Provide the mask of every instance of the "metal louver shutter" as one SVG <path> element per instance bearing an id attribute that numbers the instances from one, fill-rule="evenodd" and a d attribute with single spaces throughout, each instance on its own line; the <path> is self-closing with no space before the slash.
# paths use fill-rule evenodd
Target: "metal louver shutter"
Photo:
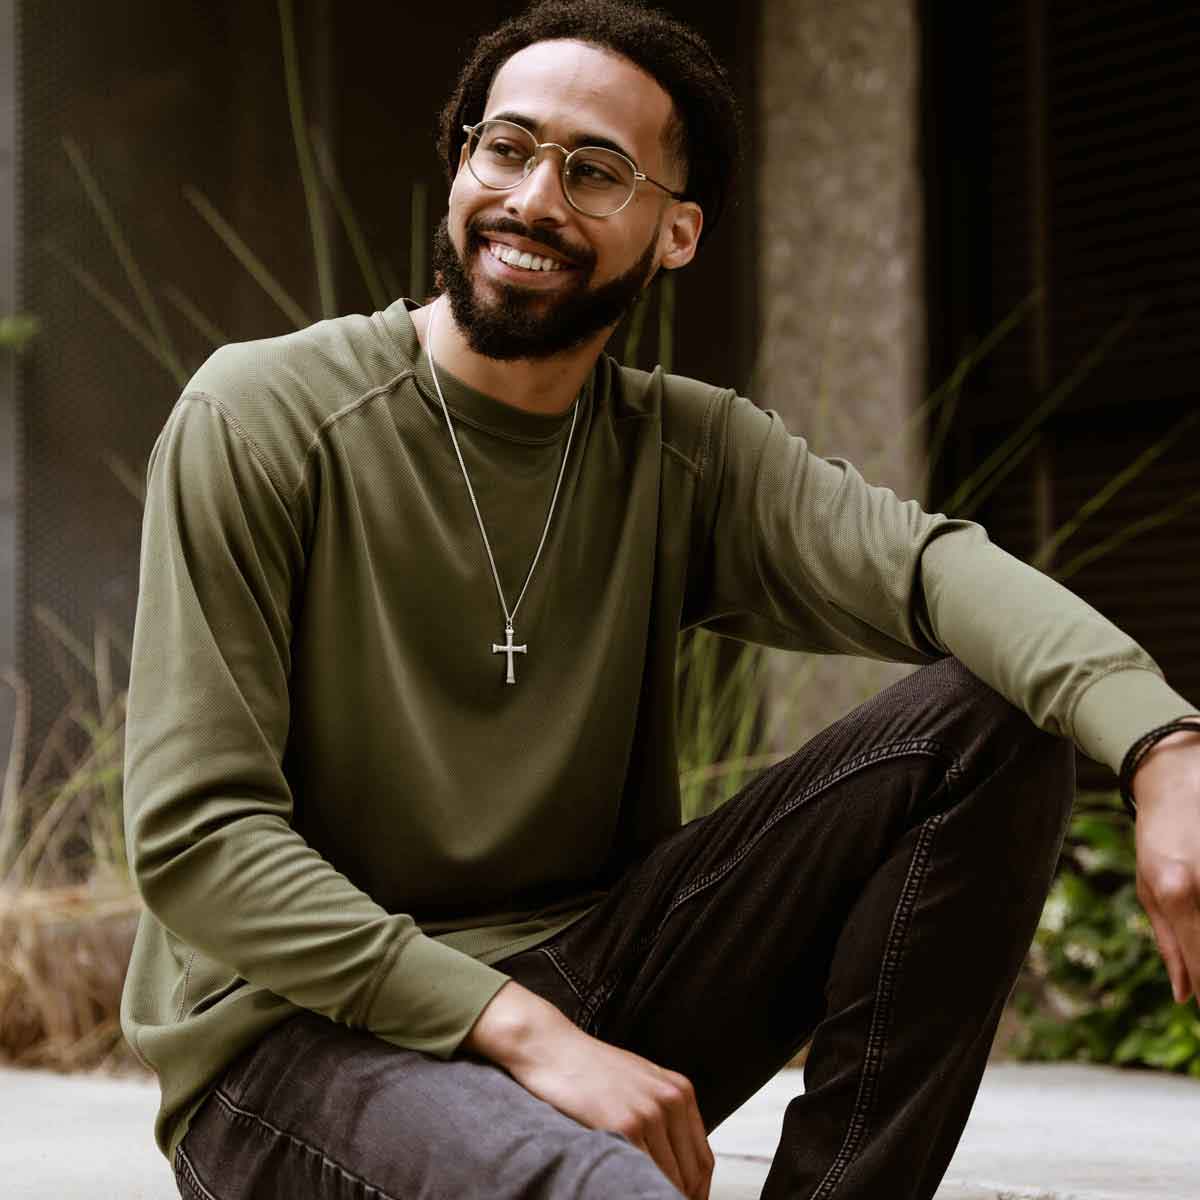
<path id="1" fill-rule="evenodd" d="M 1104 0 L 1081 6 L 1030 0 L 1020 5 L 992 5 L 977 65 L 987 73 L 986 131 L 990 153 L 977 185 L 987 204 L 973 206 L 971 219 L 988 225 L 987 261 L 973 261 L 972 269 L 987 276 L 991 294 L 971 317 L 975 335 L 982 338 L 1040 283 L 1043 304 L 995 351 L 963 397 L 951 442 L 953 477 L 943 483 L 945 496 L 1134 312 L 1134 321 L 1042 428 L 1042 444 L 1000 485 L 976 514 L 997 542 L 1024 557 L 1200 403 L 1200 46 L 1196 8 L 1136 0 Z M 1200 705 L 1200 421 L 1060 546 L 1049 569 L 1054 573 L 1107 545 L 1110 549 L 1073 571 L 1065 582 L 1144 645 L 1180 692 Z M 1087 769 L 1084 782 L 1104 783 L 1102 775 Z"/>

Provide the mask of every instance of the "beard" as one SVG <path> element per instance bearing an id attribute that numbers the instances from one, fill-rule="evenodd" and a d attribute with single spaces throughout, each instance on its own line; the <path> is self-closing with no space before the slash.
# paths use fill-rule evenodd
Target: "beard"
<path id="1" fill-rule="evenodd" d="M 443 217 L 433 237 L 433 267 L 438 284 L 448 297 L 454 318 L 473 351 L 488 358 L 505 361 L 546 358 L 574 349 L 604 329 L 616 325 L 641 294 L 652 274 L 657 232 L 633 267 L 610 281 L 591 290 L 586 286 L 595 262 L 581 263 L 579 254 L 545 232 L 531 238 L 528 230 L 513 220 L 497 220 L 489 228 L 497 232 L 510 232 L 542 243 L 569 256 L 583 279 L 581 285 L 561 296 L 544 295 L 510 284 L 498 284 L 499 300 L 491 305 L 481 302 L 448 231 L 448 217 Z M 472 225 L 467 226 L 465 256 L 467 260 L 486 251 L 484 235 Z"/>

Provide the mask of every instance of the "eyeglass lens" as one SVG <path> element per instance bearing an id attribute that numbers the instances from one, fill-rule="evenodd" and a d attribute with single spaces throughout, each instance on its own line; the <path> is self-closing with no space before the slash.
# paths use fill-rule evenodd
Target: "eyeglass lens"
<path id="1" fill-rule="evenodd" d="M 567 157 L 563 174 L 564 190 L 571 203 L 588 215 L 603 216 L 615 212 L 625 204 L 636 187 L 636 180 L 630 163 L 622 156 L 600 147 L 579 147 Z M 478 126 L 472 135 L 468 161 L 473 174 L 483 185 L 499 189 L 507 189 L 519 184 L 532 168 L 537 144 L 532 134 L 522 127 L 506 121 L 487 121 Z"/>

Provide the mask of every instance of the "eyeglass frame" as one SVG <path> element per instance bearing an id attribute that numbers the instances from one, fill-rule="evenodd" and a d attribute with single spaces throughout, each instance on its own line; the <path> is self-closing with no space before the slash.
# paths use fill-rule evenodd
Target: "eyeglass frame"
<path id="1" fill-rule="evenodd" d="M 557 142 L 538 143 L 533 133 L 527 128 L 512 121 L 497 118 L 484 119 L 474 125 L 463 125 L 461 129 L 469 135 L 464 145 L 467 149 L 467 164 L 473 178 L 482 186 L 492 190 L 513 190 L 527 180 L 532 171 L 540 150 L 547 148 L 559 149 L 564 155 L 560 168 L 560 181 L 564 198 L 571 207 L 585 216 L 595 219 L 605 219 L 616 215 L 631 203 L 635 196 L 637 182 L 648 182 L 660 188 L 677 201 L 684 201 L 686 194 L 675 191 L 640 171 L 635 162 L 623 153 L 606 146 L 580 146 L 571 151 Z M 590 213 L 583 209 L 571 199 L 567 178 L 567 167 L 573 156 L 589 150 L 601 150 L 620 158 L 630 165 L 634 178 L 634 185 L 625 201 L 616 209 L 602 215 Z M 476 130 L 488 123 L 508 125 L 520 130 L 534 140 L 534 150 L 524 162 L 522 178 L 507 186 L 499 186 L 487 183 L 479 177 L 471 163 L 472 156 L 470 146 Z"/>

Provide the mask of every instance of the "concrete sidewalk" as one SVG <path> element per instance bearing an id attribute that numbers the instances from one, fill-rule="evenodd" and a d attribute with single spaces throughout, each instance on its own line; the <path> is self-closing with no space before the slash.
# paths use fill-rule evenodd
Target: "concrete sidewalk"
<path id="1" fill-rule="evenodd" d="M 996 1064 L 989 1069 L 964 1136 L 937 1200 L 1198 1200 L 1200 1196 L 1200 1081 L 1091 1067 Z M 95 1077 L 64 1077 L 46 1073 L 0 1070 L 0 1194 L 7 1200 L 177 1200 L 171 1174 L 151 1142 L 151 1125 L 158 1096 L 153 1084 Z M 719 1162 L 711 1200 L 756 1199 L 777 1143 L 784 1107 L 803 1088 L 802 1073 L 787 1070 L 770 1083 L 711 1136 Z"/>

